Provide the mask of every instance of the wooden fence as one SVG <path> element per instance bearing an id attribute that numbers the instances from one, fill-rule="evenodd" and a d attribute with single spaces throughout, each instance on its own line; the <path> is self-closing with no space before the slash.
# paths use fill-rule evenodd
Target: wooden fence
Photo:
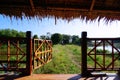
<path id="1" fill-rule="evenodd" d="M 82 67 L 81 65 L 82 69 L 82 75 L 85 76 L 91 75 L 91 72 L 98 71 L 120 71 L 120 66 L 119 61 L 120 63 L 120 48 L 119 50 L 120 46 L 119 47 L 120 43 L 120 38 L 87 38 L 87 32 L 83 32 L 82 35 Z M 106 48 L 109 47 L 109 50 Z"/>
<path id="2" fill-rule="evenodd" d="M 35 69 L 45 64 L 51 60 L 52 58 L 52 42 L 50 40 L 46 40 L 32 39 L 31 36 L 31 32 L 29 31 L 26 32 L 26 36 L 25 38 L 17 37 L 0 37 L 0 71 L 17 71 L 22 72 L 22 74 L 26 75 L 30 75 L 32 72 L 33 68 Z"/>

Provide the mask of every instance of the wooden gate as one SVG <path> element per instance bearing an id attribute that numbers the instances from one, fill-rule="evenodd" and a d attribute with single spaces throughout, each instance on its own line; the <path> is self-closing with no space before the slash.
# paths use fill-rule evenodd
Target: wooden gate
<path id="1" fill-rule="evenodd" d="M 120 43 L 120 38 L 87 38 L 87 34 L 88 33 L 84 32 L 82 34 L 82 73 L 83 77 L 85 75 L 89 75 L 91 72 L 96 71 L 119 71 L 120 69 L 120 45 L 119 47 Z M 86 74 L 87 73 L 89 74 Z"/>
<path id="2" fill-rule="evenodd" d="M 34 46 L 34 52 L 33 55 L 34 53 L 33 59 L 34 61 L 33 64 L 34 62 L 33 67 L 34 69 L 38 68 L 47 63 L 50 61 L 51 61 L 52 57 L 52 41 L 50 40 L 43 40 L 39 39 L 35 39 L 33 40 L 34 44 L 33 42 Z"/>

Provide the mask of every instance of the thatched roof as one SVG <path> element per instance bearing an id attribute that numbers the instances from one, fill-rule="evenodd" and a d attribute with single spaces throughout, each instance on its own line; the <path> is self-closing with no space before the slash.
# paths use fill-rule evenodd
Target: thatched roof
<path id="1" fill-rule="evenodd" d="M 55 19 L 60 18 L 70 20 L 74 18 L 78 18 L 87 19 L 87 20 L 89 19 L 93 20 L 99 17 L 99 19 L 104 18 L 108 20 L 120 20 L 120 0 L 0 0 L 0 14 L 6 15 L 6 16 L 19 18 L 26 17 L 30 18 L 33 17 L 37 17 L 41 19 L 41 18 L 48 17 L 54 17 Z"/>

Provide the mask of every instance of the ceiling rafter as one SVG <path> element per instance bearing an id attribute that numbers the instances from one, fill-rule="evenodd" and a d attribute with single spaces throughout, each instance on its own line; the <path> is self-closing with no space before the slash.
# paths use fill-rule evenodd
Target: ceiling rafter
<path id="1" fill-rule="evenodd" d="M 92 0 L 91 6 L 90 7 L 90 11 L 92 11 L 95 4 L 95 0 Z"/>
<path id="2" fill-rule="evenodd" d="M 46 0 L 42 0 L 42 7 L 47 8 L 47 1 Z"/>
<path id="3" fill-rule="evenodd" d="M 33 12 L 35 12 L 35 8 L 34 5 L 33 0 L 29 0 L 30 2 L 31 7 Z"/>

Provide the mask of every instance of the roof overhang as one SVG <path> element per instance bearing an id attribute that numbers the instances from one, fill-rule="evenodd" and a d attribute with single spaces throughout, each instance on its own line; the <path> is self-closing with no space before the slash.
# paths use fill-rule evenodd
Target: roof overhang
<path id="1" fill-rule="evenodd" d="M 99 17 L 99 19 L 104 18 L 107 20 L 112 20 L 110 21 L 116 20 L 120 20 L 120 0 L 0 0 L 0 14 L 2 14 L 10 17 L 21 18 L 26 17 L 30 18 L 37 17 L 41 19 L 45 17 L 54 17 L 55 19 L 60 18 L 64 19 L 71 20 L 75 18 L 87 19 L 88 20 L 93 20 Z"/>

